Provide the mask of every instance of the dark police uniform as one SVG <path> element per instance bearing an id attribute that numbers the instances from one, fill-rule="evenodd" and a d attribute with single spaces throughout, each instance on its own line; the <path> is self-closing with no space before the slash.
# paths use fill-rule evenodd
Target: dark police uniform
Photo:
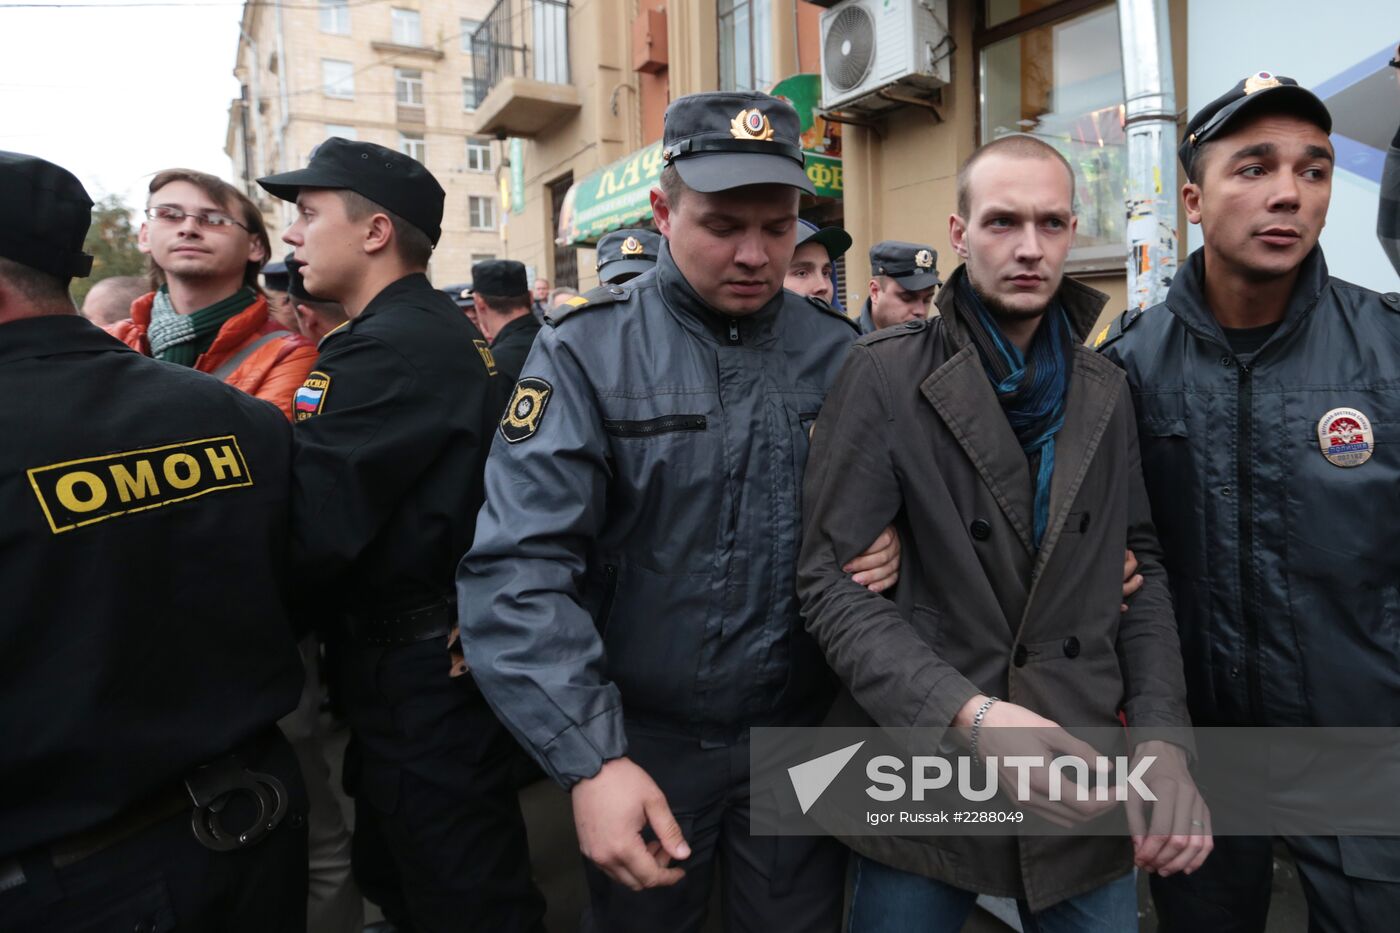
<path id="1" fill-rule="evenodd" d="M 496 367 L 503 377 L 513 383 L 518 377 L 542 324 L 532 313 L 525 313 L 504 325 L 491 342 L 490 351 Z M 473 265 L 473 278 L 472 291 L 487 297 L 516 297 L 529 302 L 529 289 L 525 266 L 515 260 L 488 260 Z"/>
<path id="2" fill-rule="evenodd" d="M 296 761 L 274 723 L 297 702 L 302 673 L 284 601 L 287 561 L 290 429 L 276 408 L 190 369 L 159 363 L 136 353 L 74 313 L 14 319 L 0 325 L 0 484 L 0 679 L 0 796 L 0 930 L 305 930 L 306 918 L 305 798 Z M 92 203 L 71 173 L 32 157 L 0 152 L 0 256 L 62 280 L 86 274 L 91 260 L 80 252 Z"/>
<path id="3" fill-rule="evenodd" d="M 1282 320 L 1269 328 L 1226 331 L 1207 302 L 1205 249 L 1188 256 L 1161 306 L 1125 312 L 1094 343 L 1125 370 L 1136 406 L 1145 480 L 1173 593 L 1192 718 L 1197 726 L 1400 727 L 1400 650 L 1396 626 L 1400 595 L 1400 527 L 1393 512 L 1400 483 L 1400 294 L 1382 295 L 1330 277 L 1320 245 L 1302 261 Z M 1294 857 L 1309 905 L 1309 930 L 1332 932 L 1395 929 L 1400 912 L 1400 838 L 1291 836 L 1284 840 Z M 1275 841 L 1267 837 L 1218 836 L 1210 857 L 1195 874 L 1150 878 L 1163 931 L 1263 931 L 1268 920 Z M 1292 114 L 1330 133 L 1332 122 L 1323 102 L 1291 79 L 1261 72 L 1242 81 L 1191 118 L 1178 154 L 1189 174 L 1202 146 L 1261 109 Z"/>
<path id="4" fill-rule="evenodd" d="M 639 229 L 623 229 L 606 234 L 598 242 L 596 254 L 596 267 L 600 282 L 605 285 L 620 284 L 646 272 L 655 266 L 658 258 L 662 237 L 653 230 Z"/>
<path id="5" fill-rule="evenodd" d="M 869 254 L 872 277 L 886 276 L 895 280 L 900 286 L 909 291 L 917 291 L 941 285 L 936 268 L 937 252 L 927 245 L 889 240 L 872 245 Z M 872 317 L 871 300 L 868 296 L 863 305 L 860 317 L 860 327 L 863 334 L 873 332 L 877 329 Z"/>
<path id="6" fill-rule="evenodd" d="M 655 270 L 624 284 L 597 289 L 580 306 L 558 309 L 538 339 L 504 416 L 487 470 L 487 497 L 474 544 L 458 572 L 458 593 L 465 654 L 495 710 L 551 776 L 565 788 L 597 774 L 607 760 L 628 756 L 658 782 L 692 849 L 681 883 L 635 894 L 588 865 L 593 917 L 601 931 L 699 930 L 719 862 L 724 862 L 725 897 L 738 929 L 839 930 L 845 850 L 831 839 L 752 837 L 749 832 L 749 726 L 819 723 L 833 695 L 833 678 L 798 613 L 793 575 L 800 527 L 800 490 L 811 425 L 856 333 L 844 315 L 780 289 L 762 309 L 743 317 L 722 315 L 697 296 L 663 243 Z M 711 93 L 673 101 L 664 123 L 666 154 L 691 190 L 720 191 L 734 184 L 781 184 L 806 189 L 794 110 L 767 95 Z"/>
<path id="7" fill-rule="evenodd" d="M 540 930 L 544 903 L 531 883 L 524 827 L 513 783 L 521 752 L 488 709 L 471 676 L 450 677 L 449 634 L 454 630 L 453 571 L 470 542 L 482 497 L 482 468 L 509 385 L 495 373 L 484 338 L 446 295 L 434 289 L 423 274 L 411 274 L 389 285 L 352 320 L 322 340 L 317 366 L 295 397 L 293 513 L 296 566 L 341 618 L 328 637 L 338 686 L 355 739 L 346 774 L 356 796 L 355 869 L 362 888 L 402 930 Z M 292 200 L 302 185 L 353 189 L 438 239 L 444 193 L 426 169 L 407 157 L 375 145 L 331 139 L 316 150 L 307 169 L 259 180 L 273 195 Z"/>

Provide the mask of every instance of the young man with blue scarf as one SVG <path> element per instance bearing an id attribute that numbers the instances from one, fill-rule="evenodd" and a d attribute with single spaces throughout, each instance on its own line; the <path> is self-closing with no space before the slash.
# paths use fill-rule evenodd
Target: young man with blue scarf
<path id="1" fill-rule="evenodd" d="M 1082 345 L 1106 297 L 1062 275 L 1075 230 L 1072 171 L 1056 150 L 1027 136 L 996 141 L 973 154 L 958 176 L 958 212 L 950 218 L 951 245 L 963 261 L 936 298 L 941 315 L 867 335 L 854 348 L 816 423 L 804 490 L 804 536 L 798 583 L 805 619 L 865 720 L 886 727 L 971 727 L 981 756 L 1095 754 L 1066 728 L 1119 726 L 1120 711 L 1137 738 L 1150 728 L 1189 724 L 1176 628 L 1141 473 L 1132 403 L 1123 375 Z M 1027 930 L 1105 932 L 1137 929 L 1133 865 L 1164 874 L 1195 871 L 1211 850 L 1210 817 L 1185 767 L 1188 749 L 1158 741 L 1139 741 L 1132 754 L 1158 756 L 1145 778 L 1158 803 L 1127 806 L 1132 836 L 863 836 L 846 840 L 858 855 L 850 928 L 853 933 L 959 929 L 980 893 L 1017 898 Z M 851 584 L 840 567 L 889 522 L 896 525 L 907 555 L 893 601 Z M 1108 805 L 1072 803 L 1035 796 L 1025 805 L 1032 813 L 1063 827 L 1103 814 Z M 1120 573 L 1125 547 L 1135 551 L 1145 583 L 1122 614 Z M 1002 766 L 1002 787 L 1015 772 Z"/>

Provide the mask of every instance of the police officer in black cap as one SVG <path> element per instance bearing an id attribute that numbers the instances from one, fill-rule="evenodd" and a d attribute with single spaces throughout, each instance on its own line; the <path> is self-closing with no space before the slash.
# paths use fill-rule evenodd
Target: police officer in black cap
<path id="1" fill-rule="evenodd" d="M 1396 638 L 1395 586 L 1400 577 L 1400 526 L 1393 517 L 1368 520 L 1400 487 L 1400 445 L 1386 439 L 1400 421 L 1400 293 L 1380 294 L 1331 277 L 1319 241 L 1330 203 L 1336 162 L 1331 116 L 1322 100 L 1290 78 L 1262 70 L 1243 79 L 1191 117 L 1177 152 L 1188 179 L 1181 192 L 1188 222 L 1200 225 L 1204 244 L 1181 265 L 1162 305 L 1125 312 L 1096 338 L 1097 347 L 1124 368 L 1136 405 L 1145 481 L 1173 594 L 1192 720 L 1196 725 L 1238 727 L 1400 727 L 1400 645 Z M 1394 929 L 1400 914 L 1400 838 L 1290 835 L 1282 839 L 1293 855 L 1309 905 L 1308 930 L 1324 933 Z M 1263 931 L 1268 923 L 1276 841 L 1268 836 L 1224 835 L 1199 871 L 1149 879 L 1163 931 Z"/>
<path id="2" fill-rule="evenodd" d="M 490 351 L 496 366 L 505 378 L 513 382 L 518 377 L 541 326 L 530 310 L 531 298 L 524 264 L 514 260 L 490 260 L 474 264 L 472 269 L 473 279 L 471 295 L 478 324 L 490 343 Z"/>
<path id="3" fill-rule="evenodd" d="M 72 276 L 87 276 L 93 260 L 82 252 L 92 201 L 72 173 L 33 156 L 0 151 L 0 393 L 8 402 L 0 407 L 0 588 L 6 603 L 0 618 L 0 796 L 0 930 L 305 930 L 307 862 L 304 791 L 296 761 L 274 722 L 296 705 L 302 673 L 285 605 L 290 430 L 279 410 L 203 374 L 145 358 L 77 315 L 67 291 Z"/>
<path id="4" fill-rule="evenodd" d="M 618 230 L 606 234 L 599 240 L 596 253 L 597 270 L 600 282 L 605 285 L 620 284 L 648 271 L 656 265 L 662 238 L 654 231 L 639 228 Z"/>
<path id="5" fill-rule="evenodd" d="M 837 931 L 844 887 L 844 850 L 831 839 L 754 837 L 749 830 L 749 728 L 820 723 L 834 694 L 830 671 L 802 625 L 794 591 L 800 492 L 810 427 L 856 333 L 851 322 L 824 304 L 799 298 L 781 287 L 793 249 L 800 192 L 811 191 L 798 138 L 798 115 L 788 103 L 764 94 L 708 93 L 679 98 L 666 110 L 661 184 L 650 196 L 663 241 L 653 272 L 591 292 L 581 305 L 557 308 L 538 338 L 503 417 L 487 470 L 487 502 L 458 577 L 463 646 L 480 685 L 503 719 L 551 777 L 569 790 L 600 931 L 699 930 L 713 886 L 722 876 L 731 930 Z M 876 587 L 890 581 L 893 550 L 889 534 L 859 568 Z"/>
<path id="6" fill-rule="evenodd" d="M 484 336 L 423 274 L 439 234 L 445 193 L 424 165 L 382 146 L 333 138 L 318 147 L 306 168 L 259 180 L 271 194 L 297 203 L 297 220 L 287 232 L 307 292 L 340 302 L 351 320 L 321 341 L 316 368 L 295 396 L 294 542 L 298 568 L 337 621 L 326 637 L 335 679 L 353 733 L 346 774 L 356 798 L 355 868 L 362 889 L 400 929 L 519 931 L 540 930 L 544 903 L 531 882 L 524 827 L 512 780 L 520 751 L 487 707 L 472 678 L 449 654 L 455 630 L 453 569 L 470 542 L 482 497 L 482 468 L 509 385 L 495 370 Z"/>
<path id="7" fill-rule="evenodd" d="M 928 316 L 929 303 L 940 284 L 936 267 L 937 253 L 928 245 L 889 240 L 876 243 L 869 252 L 872 278 L 869 283 L 869 294 L 861 313 L 861 331 L 867 333 Z"/>
<path id="8" fill-rule="evenodd" d="M 290 292 L 290 277 L 288 264 L 284 259 L 267 263 L 262 268 L 263 290 L 267 298 L 269 314 L 286 329 L 293 332 L 299 331 Z"/>

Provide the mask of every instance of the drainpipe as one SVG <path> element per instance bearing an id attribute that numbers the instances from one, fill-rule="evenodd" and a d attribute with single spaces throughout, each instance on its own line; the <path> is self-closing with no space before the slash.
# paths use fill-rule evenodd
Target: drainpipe
<path id="1" fill-rule="evenodd" d="M 283 17 L 281 0 L 275 0 L 276 32 L 275 37 L 278 62 L 278 70 L 280 105 L 280 117 L 277 129 L 278 155 L 278 172 L 287 172 L 286 129 L 290 122 L 287 77 L 288 64 L 285 53 Z M 279 200 L 283 222 L 290 220 L 291 210 L 289 203 Z"/>
<path id="2" fill-rule="evenodd" d="M 1176 109 L 1167 0 L 1117 0 L 1123 64 L 1127 161 L 1127 306 L 1145 308 L 1164 300 L 1177 265 L 1177 214 Z"/>

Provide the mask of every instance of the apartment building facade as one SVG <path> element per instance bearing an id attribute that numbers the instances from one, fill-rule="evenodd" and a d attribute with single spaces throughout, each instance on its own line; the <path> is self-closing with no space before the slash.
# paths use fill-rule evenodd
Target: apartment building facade
<path id="1" fill-rule="evenodd" d="M 264 2 L 244 4 L 234 71 L 242 87 L 242 96 L 230 104 L 226 146 L 237 184 L 256 201 L 274 233 L 290 223 L 291 207 L 264 194 L 255 178 L 304 165 L 314 147 L 331 135 L 373 142 L 404 152 L 426 164 L 447 191 L 442 234 L 429 271 L 439 285 L 469 281 L 471 263 L 502 255 L 499 175 L 501 146 L 495 139 L 472 132 L 473 109 L 478 99 L 471 41 L 492 0 L 399 0 L 368 4 L 351 0 L 302 0 L 296 3 Z"/>

